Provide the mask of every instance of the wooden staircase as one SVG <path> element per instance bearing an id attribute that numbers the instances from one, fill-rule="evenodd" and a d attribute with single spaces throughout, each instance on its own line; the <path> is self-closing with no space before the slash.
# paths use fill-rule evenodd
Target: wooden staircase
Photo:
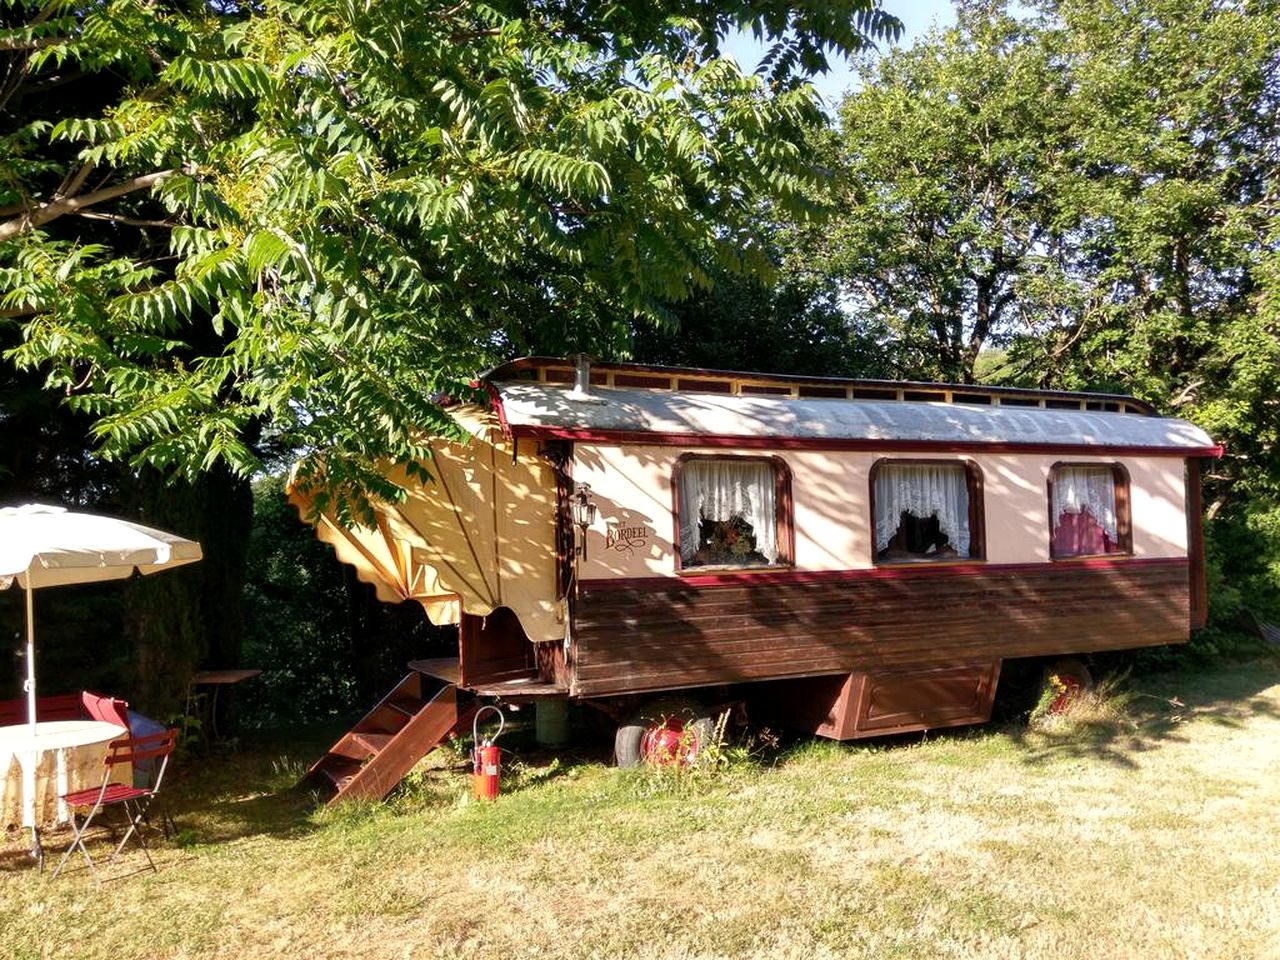
<path id="1" fill-rule="evenodd" d="M 303 781 L 333 789 L 329 804 L 352 798 L 383 799 L 419 760 L 452 734 L 458 732 L 474 715 L 476 706 L 459 708 L 456 686 L 412 672 L 348 732 L 341 737 L 326 754 L 311 767 Z"/>

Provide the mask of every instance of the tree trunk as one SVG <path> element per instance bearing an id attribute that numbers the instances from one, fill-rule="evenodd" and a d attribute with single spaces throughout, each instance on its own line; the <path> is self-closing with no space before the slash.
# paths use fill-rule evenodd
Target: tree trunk
<path id="1" fill-rule="evenodd" d="M 244 627 L 242 598 L 253 505 L 250 484 L 221 468 L 203 476 L 193 484 L 167 484 L 157 472 L 144 468 L 126 488 L 126 510 L 144 523 L 200 541 L 204 560 L 185 567 L 134 580 L 129 586 L 123 629 L 134 653 L 131 699 L 137 708 L 163 720 L 182 710 L 191 674 L 204 667 L 238 667 Z M 219 697 L 219 712 L 230 711 L 231 697 Z"/>

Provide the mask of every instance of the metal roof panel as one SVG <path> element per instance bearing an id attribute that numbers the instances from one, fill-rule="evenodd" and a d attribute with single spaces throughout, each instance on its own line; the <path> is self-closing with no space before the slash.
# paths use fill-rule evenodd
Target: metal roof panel
<path id="1" fill-rule="evenodd" d="M 1010 406 L 973 406 L 935 402 L 854 400 L 728 395 L 594 387 L 589 395 L 578 397 L 563 387 L 527 382 L 496 383 L 505 427 L 518 434 L 605 436 L 615 434 L 643 443 L 644 434 L 662 438 L 687 437 L 693 446 L 699 437 L 738 438 L 757 444 L 763 439 L 810 442 L 814 445 L 868 442 L 939 444 L 1179 449 L 1204 452 L 1215 444 L 1201 428 L 1181 419 L 1142 415 Z"/>

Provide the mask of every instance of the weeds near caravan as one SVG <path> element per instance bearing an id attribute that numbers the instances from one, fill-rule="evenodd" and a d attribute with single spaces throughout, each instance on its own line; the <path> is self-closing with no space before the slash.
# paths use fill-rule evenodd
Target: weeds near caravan
<path id="1" fill-rule="evenodd" d="M 779 755 L 780 738 L 768 728 L 748 732 L 740 737 L 732 737 L 728 730 L 732 711 L 727 709 L 717 716 L 714 732 L 708 742 L 698 744 L 694 760 L 686 763 L 657 763 L 645 764 L 625 773 L 631 794 L 638 798 L 666 795 L 699 795 L 723 786 L 739 777 L 746 777 L 776 763 Z M 693 735 L 691 731 L 685 730 L 677 753 L 682 753 L 692 745 L 684 739 Z"/>
<path id="2" fill-rule="evenodd" d="M 1028 718 L 1028 726 L 1031 730 L 1060 737 L 1074 733 L 1113 733 L 1133 730 L 1136 726 L 1132 713 L 1132 708 L 1139 695 L 1127 688 L 1128 672 L 1101 679 L 1092 689 L 1077 690 L 1057 711 L 1050 709 L 1056 700 L 1069 689 L 1055 676 L 1049 677 L 1037 704 Z"/>

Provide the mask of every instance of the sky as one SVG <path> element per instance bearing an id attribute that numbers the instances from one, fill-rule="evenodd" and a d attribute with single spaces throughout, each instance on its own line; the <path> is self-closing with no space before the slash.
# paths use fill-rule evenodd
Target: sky
<path id="1" fill-rule="evenodd" d="M 885 0 L 884 8 L 902 20 L 905 28 L 898 44 L 908 46 L 935 25 L 948 26 L 955 22 L 955 12 L 951 0 Z M 832 59 L 832 68 L 827 74 L 814 77 L 812 83 L 825 100 L 829 109 L 833 109 L 853 82 L 853 72 L 847 62 L 835 55 Z M 766 48 L 766 44 L 757 42 L 748 34 L 737 33 L 726 38 L 723 49 L 735 58 L 744 71 L 754 70 Z"/>

